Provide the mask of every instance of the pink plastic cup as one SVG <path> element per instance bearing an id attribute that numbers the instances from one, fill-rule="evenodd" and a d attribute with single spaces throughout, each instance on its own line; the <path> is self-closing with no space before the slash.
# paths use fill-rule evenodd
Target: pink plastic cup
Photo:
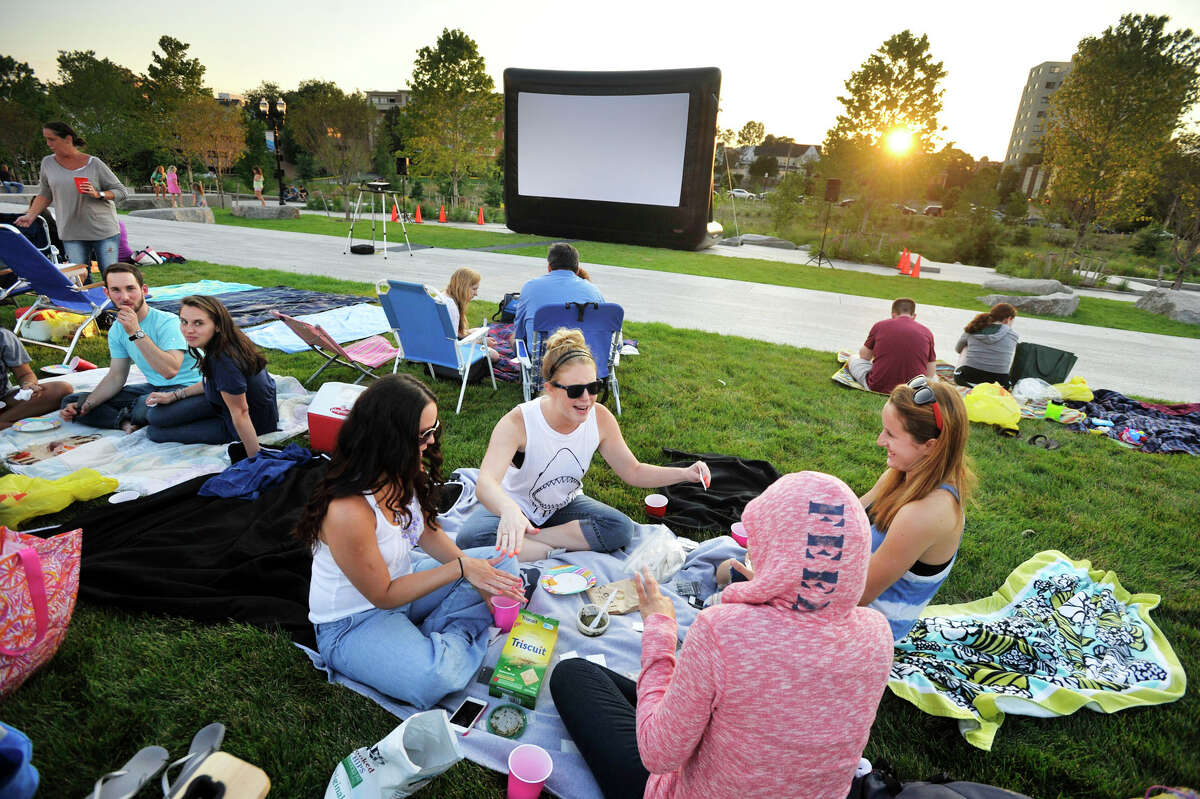
<path id="1" fill-rule="evenodd" d="M 510 753 L 508 759 L 509 775 L 507 791 L 507 799 L 536 799 L 541 793 L 544 784 L 552 772 L 553 764 L 550 755 L 541 747 L 531 744 L 523 744 L 514 748 Z"/>
<path id="2" fill-rule="evenodd" d="M 736 522 L 731 525 L 730 536 L 741 546 L 746 548 L 748 539 L 744 526 L 741 522 Z"/>
<path id="3" fill-rule="evenodd" d="M 645 496 L 645 510 L 648 515 L 652 517 L 661 518 L 665 516 L 667 503 L 668 501 L 666 496 L 656 493 Z"/>
<path id="4" fill-rule="evenodd" d="M 510 631 L 518 615 L 522 603 L 509 597 L 497 596 L 492 599 L 492 611 L 495 624 L 501 630 L 505 632 Z"/>

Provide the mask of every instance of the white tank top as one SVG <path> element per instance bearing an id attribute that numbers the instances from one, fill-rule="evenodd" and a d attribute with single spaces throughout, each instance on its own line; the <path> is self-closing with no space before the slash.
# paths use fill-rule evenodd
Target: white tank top
<path id="1" fill-rule="evenodd" d="M 328 623 L 375 607 L 354 586 L 337 565 L 327 544 L 318 539 L 313 559 L 309 597 L 309 620 L 314 623 Z M 424 524 L 419 503 L 415 495 L 408 508 L 412 518 L 407 526 L 392 524 L 389 518 L 390 513 L 379 508 L 373 495 L 368 493 L 363 496 L 375 512 L 377 544 L 393 580 L 412 571 L 410 553 L 416 545 L 424 529 Z"/>
<path id="2" fill-rule="evenodd" d="M 509 466 L 502 482 L 502 488 L 519 506 L 528 519 L 535 525 L 541 525 L 557 511 L 568 504 L 581 492 L 582 481 L 600 441 L 594 405 L 585 421 L 571 433 L 564 435 L 553 430 L 544 417 L 539 398 L 520 405 L 526 432 L 524 460 L 520 468 Z"/>

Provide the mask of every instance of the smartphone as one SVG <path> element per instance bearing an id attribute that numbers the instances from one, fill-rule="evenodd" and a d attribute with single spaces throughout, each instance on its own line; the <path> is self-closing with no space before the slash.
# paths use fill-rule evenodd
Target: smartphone
<path id="1" fill-rule="evenodd" d="M 450 723 L 460 735 L 467 733 L 476 723 L 488 706 L 487 702 L 475 698 L 467 697 L 454 712 L 450 718 Z"/>

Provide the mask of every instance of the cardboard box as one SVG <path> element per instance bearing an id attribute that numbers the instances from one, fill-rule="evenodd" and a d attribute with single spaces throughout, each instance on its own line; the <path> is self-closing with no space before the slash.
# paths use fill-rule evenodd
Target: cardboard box
<path id="1" fill-rule="evenodd" d="M 538 694 L 551 659 L 557 637 L 559 623 L 557 619 L 541 616 L 524 610 L 519 613 L 502 650 L 489 685 L 489 695 L 497 697 L 508 697 L 513 701 L 530 709 L 535 709 Z"/>
<path id="2" fill-rule="evenodd" d="M 338 433 L 341 426 L 359 395 L 366 390 L 365 386 L 334 382 L 328 382 L 320 387 L 309 406 L 308 415 L 310 446 L 315 451 L 332 452 L 335 447 Z"/>

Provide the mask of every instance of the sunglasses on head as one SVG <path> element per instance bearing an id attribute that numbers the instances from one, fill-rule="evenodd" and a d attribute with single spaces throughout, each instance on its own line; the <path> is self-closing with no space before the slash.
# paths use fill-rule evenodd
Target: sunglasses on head
<path id="1" fill-rule="evenodd" d="M 913 391 L 913 402 L 917 405 L 923 405 L 932 404 L 935 418 L 935 423 L 939 433 L 943 430 L 943 420 L 941 411 L 934 392 L 927 379 L 924 375 L 920 375 L 910 380 L 907 384 Z"/>
<path id="2" fill-rule="evenodd" d="M 555 387 L 564 390 L 570 399 L 576 399 L 582 396 L 585 389 L 589 395 L 596 396 L 599 392 L 602 386 L 602 381 L 597 380 L 586 384 L 580 384 L 564 385 L 551 380 L 550 384 Z"/>
<path id="3" fill-rule="evenodd" d="M 432 427 L 424 431 L 418 433 L 418 443 L 432 442 L 440 428 L 440 418 Z"/>

